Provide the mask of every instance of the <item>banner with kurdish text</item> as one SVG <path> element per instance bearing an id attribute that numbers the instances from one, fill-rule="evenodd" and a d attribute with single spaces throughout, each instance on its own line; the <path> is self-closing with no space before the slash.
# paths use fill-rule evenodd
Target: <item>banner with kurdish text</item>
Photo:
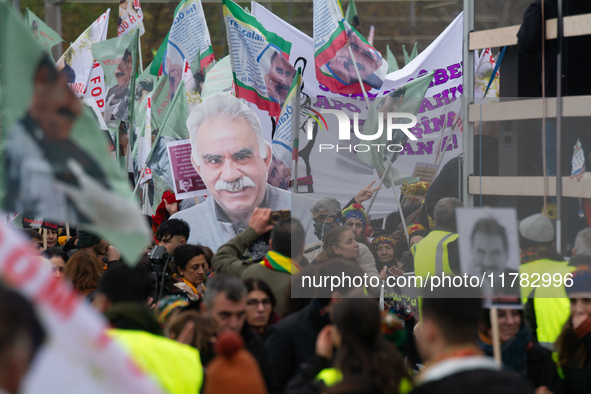
<path id="1" fill-rule="evenodd" d="M 143 24 L 143 14 L 139 0 L 119 0 L 119 15 L 117 35 L 118 36 L 126 35 L 136 30 L 140 30 L 140 36 L 144 34 L 145 30 Z"/>
<path id="2" fill-rule="evenodd" d="M 236 96 L 254 104 L 260 109 L 268 112 L 270 117 L 275 117 L 279 115 L 289 93 L 295 74 L 295 69 L 289 62 L 289 55 L 291 48 L 291 43 L 272 32 L 266 30 L 252 15 L 248 14 L 239 6 L 230 0 L 223 0 L 223 9 L 229 45 L 236 92 Z"/>
<path id="3" fill-rule="evenodd" d="M 91 48 L 93 44 L 106 40 L 110 12 L 110 8 L 87 28 L 69 48 L 63 54 L 56 64 L 56 67 L 60 74 L 64 75 L 71 89 L 77 96 L 81 98 L 85 95 L 93 68 L 94 64 L 94 59 Z"/>
<path id="4" fill-rule="evenodd" d="M 133 199 L 126 179 L 116 166 L 109 154 L 107 136 L 100 131 L 91 109 L 85 106 L 59 77 L 54 65 L 35 40 L 30 31 L 8 5 L 2 1 L 0 7 L 0 70 L 3 131 L 2 158 L 0 165 L 0 208 L 7 212 L 18 212 L 27 217 L 42 218 L 53 223 L 68 222 L 72 228 L 79 227 L 107 240 L 120 250 L 125 261 L 132 265 L 136 263 L 149 238 L 149 230 Z"/>
<path id="5" fill-rule="evenodd" d="M 396 161 L 395 168 L 405 174 L 413 174 L 417 163 L 438 163 L 440 169 L 451 159 L 462 152 L 461 127 L 457 127 L 451 136 L 451 131 L 462 94 L 462 36 L 463 14 L 460 14 L 440 35 L 407 66 L 387 75 L 380 90 L 372 89 L 368 94 L 371 102 L 392 92 L 407 82 L 436 70 L 417 116 L 418 124 L 411 130 L 418 140 L 408 140 Z M 311 186 L 300 187 L 299 191 L 315 199 L 330 196 L 337 198 L 344 205 L 351 199 L 351 189 L 362 190 L 373 180 L 379 181 L 378 175 L 373 167 L 359 160 L 356 153 L 342 152 L 336 163 L 324 163 L 318 160 L 320 144 L 337 144 L 339 140 L 330 133 L 326 133 L 324 124 L 312 141 L 305 138 L 305 128 L 300 131 L 300 155 L 298 171 L 298 177 L 311 177 Z M 352 121 L 356 112 L 360 120 L 365 118 L 368 108 L 362 94 L 338 95 L 318 81 L 314 65 L 314 40 L 257 3 L 252 2 L 252 14 L 268 30 L 280 32 L 292 45 L 290 57 L 293 66 L 302 68 L 302 93 L 309 96 L 309 103 L 302 103 L 302 112 L 336 109 L 343 111 Z M 392 192 L 379 192 L 372 208 L 372 215 L 379 217 L 392 211 Z M 266 113 L 258 111 L 259 119 L 264 129 L 271 129 L 272 125 Z M 332 115 L 323 115 L 328 123 L 336 122 L 336 117 Z M 301 153 L 312 150 L 309 156 L 304 160 Z M 360 142 L 353 133 L 351 143 Z M 372 173 L 374 178 L 367 180 Z M 306 160 L 311 166 L 306 167 Z M 306 117 L 302 115 L 303 122 Z"/>
<path id="6" fill-rule="evenodd" d="M 380 89 L 388 70 L 388 65 L 377 50 L 372 47 L 343 17 L 337 2 L 333 0 L 314 0 L 313 11 L 313 21 L 314 47 L 316 74 L 318 81 L 336 93 L 351 94 L 362 93 L 359 76 L 366 92 L 372 89 Z M 354 68 L 357 63 L 357 70 Z"/>
<path id="7" fill-rule="evenodd" d="M 169 33 L 165 56 L 162 65 L 164 74 L 168 75 L 169 79 L 169 86 L 171 99 L 173 98 L 183 76 L 185 61 L 191 66 L 196 56 L 197 56 L 199 67 L 192 67 L 192 73 L 202 75 L 195 78 L 202 80 L 206 72 L 214 61 L 214 56 L 208 29 L 202 5 L 200 0 L 184 0 L 177 8 L 176 14 L 171 28 Z"/>
<path id="8" fill-rule="evenodd" d="M 37 42 L 41 44 L 53 60 L 52 49 L 53 47 L 64 40 L 51 28 L 47 24 L 31 11 L 27 8 L 25 15 L 25 25 L 30 28 Z"/>

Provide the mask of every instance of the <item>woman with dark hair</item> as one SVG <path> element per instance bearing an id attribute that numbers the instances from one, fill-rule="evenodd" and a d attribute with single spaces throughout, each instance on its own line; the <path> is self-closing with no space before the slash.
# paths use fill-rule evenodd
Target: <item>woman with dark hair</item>
<path id="1" fill-rule="evenodd" d="M 573 273 L 572 286 L 566 288 L 570 303 L 570 317 L 565 324 L 556 344 L 558 352 L 558 365 L 564 375 L 565 392 L 575 394 L 591 392 L 591 270 L 588 266 L 582 265 Z"/>
<path id="2" fill-rule="evenodd" d="M 50 262 L 52 267 L 52 271 L 55 277 L 59 279 L 63 278 L 65 270 L 66 264 L 69 258 L 66 252 L 64 252 L 62 248 L 57 247 L 53 247 L 46 250 L 45 252 Z"/>
<path id="3" fill-rule="evenodd" d="M 324 237 L 323 244 L 323 252 L 317 257 L 316 262 L 323 262 L 333 258 L 339 258 L 349 260 L 357 263 L 362 270 L 370 276 L 379 277 L 374 257 L 370 255 L 368 259 L 360 259 L 360 246 L 356 240 L 354 231 L 345 226 L 342 226 L 331 229 Z"/>
<path id="4" fill-rule="evenodd" d="M 519 309 L 498 309 L 499 334 L 500 336 L 502 361 L 505 368 L 519 374 L 531 384 L 536 390 L 536 394 L 552 393 L 557 394 L 562 393 L 562 384 L 551 355 L 533 340 L 529 327 L 523 319 L 523 311 Z M 483 309 L 479 326 L 479 345 L 486 355 L 493 357 L 493 352 L 491 322 L 489 309 Z"/>
<path id="5" fill-rule="evenodd" d="M 72 255 L 68 261 L 64 273 L 64 278 L 70 280 L 76 289 L 78 291 L 84 295 L 90 302 L 94 301 L 99 282 L 104 270 L 102 264 L 94 254 L 85 249 L 81 249 Z"/>
<path id="6" fill-rule="evenodd" d="M 207 263 L 202 246 L 197 245 L 183 244 L 174 249 L 174 263 L 176 267 L 176 274 L 173 274 L 173 278 L 177 283 L 174 284 L 177 288 L 186 293 L 189 299 L 193 301 L 203 298 L 206 290 L 204 283 L 207 271 Z"/>
<path id="7" fill-rule="evenodd" d="M 346 298 L 336 305 L 332 316 L 333 324 L 324 327 L 318 336 L 316 344 L 316 353 L 309 363 L 304 363 L 285 389 L 287 394 L 304 393 L 325 393 L 327 387 L 334 391 L 339 386 L 347 386 L 353 382 L 365 379 L 373 382 L 372 392 L 378 394 L 397 394 L 401 392 L 408 392 L 412 385 L 412 379 L 408 372 L 407 366 L 393 344 L 389 343 L 382 337 L 380 313 L 376 301 L 366 298 Z M 332 352 L 336 346 L 336 354 Z"/>
<path id="8" fill-rule="evenodd" d="M 252 277 L 242 280 L 248 290 L 246 319 L 248 323 L 263 339 L 269 327 L 278 322 L 280 319 L 279 315 L 273 311 L 276 305 L 276 299 L 268 285 L 260 279 Z"/>

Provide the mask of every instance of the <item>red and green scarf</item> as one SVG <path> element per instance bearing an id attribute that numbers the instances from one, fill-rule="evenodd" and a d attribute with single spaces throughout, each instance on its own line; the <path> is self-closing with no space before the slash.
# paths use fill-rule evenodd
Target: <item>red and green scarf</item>
<path id="1" fill-rule="evenodd" d="M 289 258 L 282 255 L 278 253 L 273 251 L 269 251 L 262 260 L 260 264 L 268 268 L 279 272 L 283 272 L 291 274 L 297 274 L 301 270 L 300 266 Z"/>

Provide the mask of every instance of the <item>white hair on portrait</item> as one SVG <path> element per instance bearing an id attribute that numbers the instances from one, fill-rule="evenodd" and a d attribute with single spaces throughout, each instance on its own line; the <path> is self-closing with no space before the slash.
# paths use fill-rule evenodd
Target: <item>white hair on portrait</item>
<path id="1" fill-rule="evenodd" d="M 194 108 L 188 118 L 186 123 L 190 136 L 192 151 L 192 159 L 197 165 L 201 165 L 197 144 L 197 132 L 202 123 L 216 117 L 220 117 L 228 121 L 233 121 L 241 119 L 247 122 L 255 133 L 258 142 L 260 155 L 262 159 L 266 159 L 270 149 L 270 143 L 264 139 L 260 122 L 254 111 L 238 99 L 227 93 L 219 93 L 210 97 Z"/>

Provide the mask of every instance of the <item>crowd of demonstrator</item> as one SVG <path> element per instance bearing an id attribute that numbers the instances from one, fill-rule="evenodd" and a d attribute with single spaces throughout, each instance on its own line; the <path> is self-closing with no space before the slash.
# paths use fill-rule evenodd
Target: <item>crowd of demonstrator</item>
<path id="1" fill-rule="evenodd" d="M 524 220 L 519 225 L 523 271 L 572 272 L 573 286 L 563 288 L 563 298 L 546 298 L 533 292 L 525 296 L 515 308 L 498 310 L 502 368 L 493 360 L 492 327 L 489 311 L 483 308 L 481 294 L 473 290 L 457 298 L 443 290 L 422 299 L 420 304 L 413 301 L 386 297 L 380 306 L 379 289 L 342 283 L 332 289 L 325 287 L 306 289 L 300 286 L 302 276 L 325 276 L 336 272 L 350 276 L 399 276 L 409 272 L 434 274 L 438 263 L 451 275 L 458 273 L 459 266 L 454 211 L 462 203 L 453 198 L 441 198 L 433 210 L 433 220 L 423 205 L 407 217 L 408 244 L 401 224 L 389 235 L 385 230 L 373 229 L 362 204 L 372 193 L 368 186 L 344 210 L 334 198 L 321 198 L 311 207 L 318 243 L 304 246 L 305 230 L 296 218 L 284 218 L 270 225 L 270 209 L 256 208 L 245 230 L 215 251 L 204 246 L 188 244 L 191 228 L 180 219 L 162 220 L 155 233 L 156 244 L 166 249 L 164 280 L 156 285 L 155 261 L 147 254 L 132 268 L 122 261 L 119 251 L 102 239 L 84 231 L 75 232 L 69 239 L 49 230 L 46 251 L 39 230 L 23 230 L 40 253 L 40 261 L 50 264 L 55 276 L 67 280 L 112 324 L 109 334 L 127 348 L 140 367 L 153 376 L 168 393 L 441 393 L 585 393 L 591 391 L 591 228 L 578 233 L 570 263 L 556 252 L 547 234 L 553 234 L 551 221 L 539 214 Z M 20 381 L 37 349 L 43 344 L 44 333 L 29 305 L 16 294 L 3 289 L 0 299 L 0 389 L 16 394 Z M 267 246 L 259 256 L 248 255 L 249 246 L 262 239 Z"/>

